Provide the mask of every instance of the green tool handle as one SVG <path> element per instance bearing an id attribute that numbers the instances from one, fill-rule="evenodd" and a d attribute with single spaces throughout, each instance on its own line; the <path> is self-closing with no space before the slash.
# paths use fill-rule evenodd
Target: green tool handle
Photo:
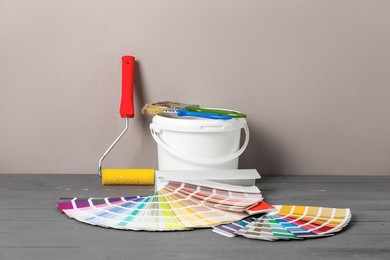
<path id="1" fill-rule="evenodd" d="M 189 111 L 195 112 L 208 113 L 212 113 L 216 114 L 232 116 L 234 118 L 246 118 L 247 116 L 247 115 L 237 111 L 228 110 L 220 109 L 208 108 L 204 108 L 197 106 L 187 106 L 185 109 Z"/>

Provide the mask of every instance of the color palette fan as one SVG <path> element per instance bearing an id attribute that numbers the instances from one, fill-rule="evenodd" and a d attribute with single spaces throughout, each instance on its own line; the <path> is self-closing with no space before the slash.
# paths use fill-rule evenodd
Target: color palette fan
<path id="1" fill-rule="evenodd" d="M 259 217 L 252 217 L 236 222 L 230 224 L 222 225 L 213 228 L 213 231 L 222 235 L 229 237 L 233 237 L 239 235 L 248 238 L 272 241 L 277 240 L 312 238 L 328 236 L 340 231 L 348 224 L 351 219 L 351 214 L 350 209 L 342 208 L 332 208 L 305 206 L 283 205 L 275 206 L 275 210 Z"/>
<path id="2" fill-rule="evenodd" d="M 226 184 L 210 181 L 194 181 L 167 181 L 165 186 L 148 196 L 135 196 L 111 198 L 63 198 L 58 200 L 57 206 L 61 212 L 81 222 L 102 227 L 127 230 L 165 231 L 182 230 L 190 230 L 194 228 L 213 227 L 213 231 L 227 237 L 242 236 L 248 238 L 272 241 L 294 239 L 313 238 L 333 235 L 343 229 L 351 219 L 351 210 L 346 208 L 334 208 L 307 206 L 284 205 L 272 206 L 264 201 L 260 191 L 256 186 L 246 187 Z"/>
<path id="3" fill-rule="evenodd" d="M 68 216 L 81 222 L 109 228 L 132 230 L 163 231 L 176 230 L 186 230 L 201 227 L 208 227 L 235 222 L 250 215 L 269 211 L 273 207 L 264 202 L 260 190 L 254 186 L 248 187 L 238 186 L 209 181 L 195 181 L 189 182 L 169 181 L 164 187 L 148 196 L 125 197 L 115 198 L 91 198 L 87 199 L 71 198 L 60 199 L 57 203 L 58 208 Z"/>

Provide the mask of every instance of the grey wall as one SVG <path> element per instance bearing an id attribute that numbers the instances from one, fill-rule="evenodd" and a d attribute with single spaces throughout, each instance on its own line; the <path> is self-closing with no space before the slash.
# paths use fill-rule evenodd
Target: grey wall
<path id="1" fill-rule="evenodd" d="M 123 122 L 119 117 L 121 55 L 132 54 L 138 59 L 136 78 L 136 106 L 138 111 L 145 102 L 175 100 L 208 106 L 233 108 L 247 113 L 252 140 L 241 160 L 241 168 L 256 168 L 264 174 L 390 175 L 390 0 L 329 0 L 325 1 L 299 0 L 270 1 L 228 0 L 103 1 L 1 0 L 0 5 L 0 173 L 96 173 L 98 158 L 123 128 Z M 156 167 L 156 147 L 148 131 L 148 120 L 138 115 L 131 121 L 129 133 L 107 160 L 107 166 L 128 167 Z"/>

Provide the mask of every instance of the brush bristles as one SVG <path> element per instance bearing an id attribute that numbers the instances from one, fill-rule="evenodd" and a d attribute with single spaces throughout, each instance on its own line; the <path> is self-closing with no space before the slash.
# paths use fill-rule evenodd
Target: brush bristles
<path id="1" fill-rule="evenodd" d="M 152 116 L 156 115 L 160 115 L 164 112 L 163 111 L 167 109 L 167 107 L 159 105 L 153 105 L 155 104 L 149 105 L 151 104 L 147 104 L 141 109 L 142 114 Z"/>
<path id="2" fill-rule="evenodd" d="M 141 109 L 142 114 L 151 116 L 158 115 L 162 115 L 164 111 L 170 108 L 176 107 L 182 104 L 178 102 L 164 101 L 163 102 L 159 102 L 151 104 L 147 104 Z"/>

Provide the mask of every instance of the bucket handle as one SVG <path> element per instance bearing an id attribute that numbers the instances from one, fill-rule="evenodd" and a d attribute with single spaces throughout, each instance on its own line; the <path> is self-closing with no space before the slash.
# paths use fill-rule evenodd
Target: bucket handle
<path id="1" fill-rule="evenodd" d="M 153 138 L 156 142 L 159 145 L 167 152 L 171 155 L 186 162 L 198 165 L 214 165 L 224 163 L 232 160 L 238 157 L 243 153 L 247 146 L 249 142 L 249 129 L 246 122 L 242 128 L 244 129 L 245 133 L 245 140 L 242 147 L 236 152 L 235 153 L 222 158 L 213 159 L 209 159 L 197 157 L 195 157 L 185 154 L 179 152 L 175 150 L 162 141 L 153 127 L 153 124 L 150 125 L 150 130 Z"/>

